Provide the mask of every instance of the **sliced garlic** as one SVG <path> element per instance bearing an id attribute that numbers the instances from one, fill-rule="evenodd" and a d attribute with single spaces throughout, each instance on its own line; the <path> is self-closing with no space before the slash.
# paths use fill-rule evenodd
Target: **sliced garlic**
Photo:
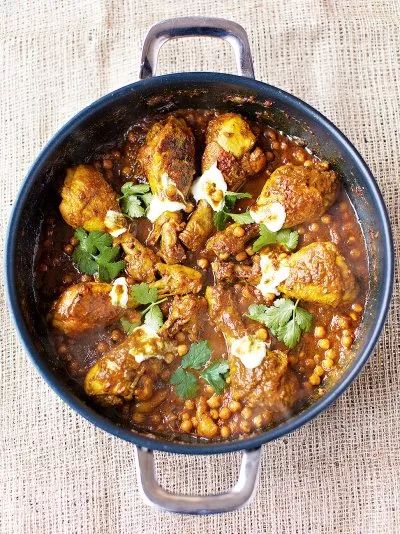
<path id="1" fill-rule="evenodd" d="M 104 224 L 107 230 L 113 237 L 117 237 L 127 231 L 127 224 L 125 216 L 120 212 L 112 210 L 108 210 L 104 220 Z"/>
<path id="2" fill-rule="evenodd" d="M 211 167 L 204 172 L 199 178 L 195 180 L 192 186 L 191 191 L 194 198 L 197 202 L 202 199 L 207 201 L 208 204 L 212 207 L 214 211 L 218 211 L 222 208 L 224 201 L 224 197 L 227 190 L 227 185 L 221 172 L 217 167 L 217 163 L 214 163 Z"/>
<path id="3" fill-rule="evenodd" d="M 262 223 L 272 232 L 276 232 L 283 228 L 286 218 L 286 212 L 284 207 L 281 203 L 277 202 L 273 202 L 265 205 L 257 205 L 257 204 L 250 209 L 250 214 L 253 219 L 256 223 Z"/>
<path id="4" fill-rule="evenodd" d="M 237 357 L 247 369 L 252 369 L 257 367 L 261 364 L 267 353 L 267 343 L 257 339 L 254 336 L 247 335 L 233 340 L 230 345 L 230 351 L 232 355 Z"/>
<path id="5" fill-rule="evenodd" d="M 261 280 L 257 287 L 265 298 L 269 294 L 279 295 L 280 293 L 277 289 L 280 283 L 287 279 L 290 273 L 290 269 L 286 259 L 278 260 L 267 254 L 261 254 L 260 258 Z"/>
<path id="6" fill-rule="evenodd" d="M 161 337 L 145 324 L 134 329 L 130 335 L 131 345 L 129 352 L 134 358 L 137 363 L 140 363 L 150 358 L 164 359 L 164 343 Z"/>
<path id="7" fill-rule="evenodd" d="M 185 204 L 181 202 L 173 201 L 166 199 L 153 195 L 147 212 L 146 216 L 151 222 L 155 222 L 162 214 L 168 211 L 173 212 L 179 211 L 185 208 Z"/>
<path id="8" fill-rule="evenodd" d="M 126 309 L 128 302 L 129 294 L 127 281 L 125 277 L 119 277 L 113 282 L 111 290 L 109 294 L 111 301 L 112 305 L 121 307 Z"/>

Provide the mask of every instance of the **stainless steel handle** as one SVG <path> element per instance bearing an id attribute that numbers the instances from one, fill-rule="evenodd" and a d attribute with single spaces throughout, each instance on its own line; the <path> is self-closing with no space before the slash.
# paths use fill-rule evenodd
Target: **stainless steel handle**
<path id="1" fill-rule="evenodd" d="M 250 78 L 254 78 L 253 62 L 248 39 L 247 34 L 243 27 L 234 22 L 224 19 L 209 17 L 183 17 L 165 20 L 158 23 L 151 27 L 144 41 L 142 53 L 140 73 L 140 79 L 151 77 L 155 75 L 159 51 L 162 45 L 169 40 L 183 37 L 202 36 L 218 38 L 223 39 L 230 43 L 233 49 L 236 61 L 238 74 Z"/>
<path id="2" fill-rule="evenodd" d="M 138 483 L 141 494 L 147 504 L 166 511 L 178 513 L 202 515 L 227 512 L 235 510 L 243 506 L 249 502 L 255 493 L 258 477 L 261 454 L 261 448 L 244 451 L 238 479 L 234 487 L 224 493 L 201 496 L 174 494 L 162 488 L 157 481 L 155 472 L 153 451 L 144 448 L 136 447 L 136 459 Z"/>

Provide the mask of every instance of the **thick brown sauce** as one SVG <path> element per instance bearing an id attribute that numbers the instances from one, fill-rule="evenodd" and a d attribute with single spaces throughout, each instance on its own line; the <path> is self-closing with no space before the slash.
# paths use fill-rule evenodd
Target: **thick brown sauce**
<path id="1" fill-rule="evenodd" d="M 323 217 L 309 224 L 296 227 L 301 234 L 299 246 L 317 241 L 333 241 L 337 245 L 358 279 L 361 288 L 355 304 L 334 308 L 304 303 L 300 304 L 314 315 L 314 327 L 319 326 L 325 328 L 335 366 L 321 375 L 321 387 L 329 373 L 340 374 L 340 369 L 348 359 L 349 349 L 342 346 L 343 331 L 348 330 L 355 338 L 360 323 L 368 285 L 368 269 L 363 237 L 355 214 L 346 195 L 343 191 L 334 205 Z M 49 213 L 44 226 L 38 260 L 36 286 L 40 312 L 46 317 L 53 302 L 65 288 L 74 283 L 92 278 L 78 273 L 72 263 L 69 241 L 73 235 L 73 229 L 66 225 L 55 206 L 53 213 Z M 185 434 L 195 434 L 196 409 L 200 406 L 210 408 L 204 403 L 214 394 L 208 385 L 200 381 L 200 388 L 198 397 L 186 403 L 177 397 L 169 382 L 169 378 L 180 362 L 175 360 L 169 365 L 158 360 L 153 363 L 156 377 L 154 391 L 167 388 L 168 395 L 165 401 L 149 413 L 132 415 L 134 408 L 133 402 L 116 409 L 115 416 L 127 426 L 170 436 L 183 436 L 181 425 L 183 418 L 195 421 L 192 430 Z M 84 375 L 99 356 L 124 338 L 119 322 L 109 327 L 98 329 L 73 338 L 66 337 L 49 326 L 49 335 L 68 374 L 82 387 Z M 125 181 L 146 181 L 136 161 L 138 147 L 143 143 L 149 127 L 159 117 L 153 117 L 133 125 L 123 144 L 92 161 L 118 192 Z M 269 175 L 279 166 L 285 163 L 301 165 L 307 160 L 318 161 L 316 157 L 287 137 L 263 125 L 251 123 L 251 127 L 258 138 L 258 143 L 268 155 L 270 160 L 261 175 L 247 181 L 242 190 L 249 192 L 256 198 Z M 309 378 L 324 358 L 325 350 L 319 347 L 313 330 L 309 333 L 304 334 L 296 347 L 288 352 L 290 365 L 300 380 L 300 388 L 297 394 L 296 412 L 319 387 L 310 383 Z M 244 411 L 232 412 L 227 420 L 216 419 L 217 424 L 229 429 L 230 436 L 244 435 L 278 422 L 279 418 L 257 418 L 258 411 L 253 407 L 250 415 Z M 216 115 L 216 111 L 186 110 L 175 114 L 184 117 L 196 136 L 198 174 L 204 145 L 204 135 L 209 120 Z M 222 334 L 213 329 L 205 313 L 206 335 L 212 346 L 214 359 L 226 353 L 226 346 Z M 238 285 L 235 289 L 239 311 L 245 313 L 253 299 Z M 143 243 L 150 229 L 150 222 L 143 218 L 138 222 L 136 234 Z M 221 398 L 221 407 L 229 406 L 231 399 L 228 387 Z M 205 285 L 212 282 L 212 275 L 209 268 L 204 274 Z M 186 264 L 196 266 L 196 257 L 189 255 Z M 274 340 L 271 348 L 286 349 L 283 345 Z M 249 203 L 244 200 L 236 205 L 243 211 Z M 227 431 L 216 437 L 229 437 Z M 246 402 L 242 401 L 241 411 Z M 169 308 L 165 305 L 165 314 Z"/>

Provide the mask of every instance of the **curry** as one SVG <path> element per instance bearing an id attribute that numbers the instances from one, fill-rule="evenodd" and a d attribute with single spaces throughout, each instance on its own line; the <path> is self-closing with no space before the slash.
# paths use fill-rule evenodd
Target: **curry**
<path id="1" fill-rule="evenodd" d="M 35 280 L 39 311 L 46 317 L 49 334 L 63 369 L 79 386 L 89 402 L 129 428 L 177 439 L 224 439 L 247 436 L 289 418 L 323 390 L 326 380 L 338 377 L 348 358 L 362 318 L 367 291 L 368 270 L 363 236 L 354 211 L 342 187 L 339 175 L 305 146 L 266 125 L 237 114 L 210 110 L 183 110 L 169 114 L 149 117 L 133 125 L 122 141 L 100 151 L 90 160 L 66 169 L 59 182 L 57 208 L 47 214 L 40 241 Z"/>

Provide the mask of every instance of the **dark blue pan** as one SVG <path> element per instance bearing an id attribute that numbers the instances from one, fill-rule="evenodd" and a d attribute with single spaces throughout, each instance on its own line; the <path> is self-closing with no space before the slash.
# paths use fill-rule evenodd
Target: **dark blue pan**
<path id="1" fill-rule="evenodd" d="M 390 300 L 393 281 L 393 244 L 387 211 L 374 178 L 357 150 L 335 126 L 317 111 L 299 99 L 275 87 L 254 80 L 251 57 L 246 34 L 240 26 L 220 19 L 186 18 L 161 23 L 152 28 L 145 41 L 141 75 L 143 79 L 106 95 L 77 114 L 48 142 L 30 169 L 16 201 L 9 226 L 6 248 L 6 282 L 9 306 L 18 332 L 29 356 L 43 378 L 68 405 L 98 427 L 138 446 L 138 474 L 145 499 L 152 504 L 167 510 L 188 513 L 213 513 L 235 509 L 247 502 L 253 493 L 258 470 L 259 449 L 262 444 L 280 437 L 306 423 L 328 407 L 353 381 L 373 351 L 384 324 Z M 54 192 L 52 185 L 56 176 L 66 167 L 89 159 L 98 146 L 115 142 L 136 121 L 146 115 L 188 107 L 229 109 L 266 121 L 273 127 L 300 138 L 322 158 L 330 161 L 343 179 L 347 192 L 360 220 L 368 252 L 370 279 L 369 295 L 354 357 L 340 379 L 322 398 L 278 426 L 246 439 L 219 442 L 178 442 L 142 434 L 123 428 L 92 408 L 54 364 L 53 351 L 48 341 L 45 321 L 38 315 L 33 286 L 33 274 L 36 250 L 47 201 Z M 229 493 L 203 497 L 172 495 L 158 486 L 154 477 L 152 449 L 173 453 L 211 454 L 242 450 L 245 454 L 238 483 Z M 185 73 L 153 77 L 158 49 L 167 39 L 188 35 L 204 35 L 224 38 L 234 46 L 240 76 L 211 73 Z"/>

